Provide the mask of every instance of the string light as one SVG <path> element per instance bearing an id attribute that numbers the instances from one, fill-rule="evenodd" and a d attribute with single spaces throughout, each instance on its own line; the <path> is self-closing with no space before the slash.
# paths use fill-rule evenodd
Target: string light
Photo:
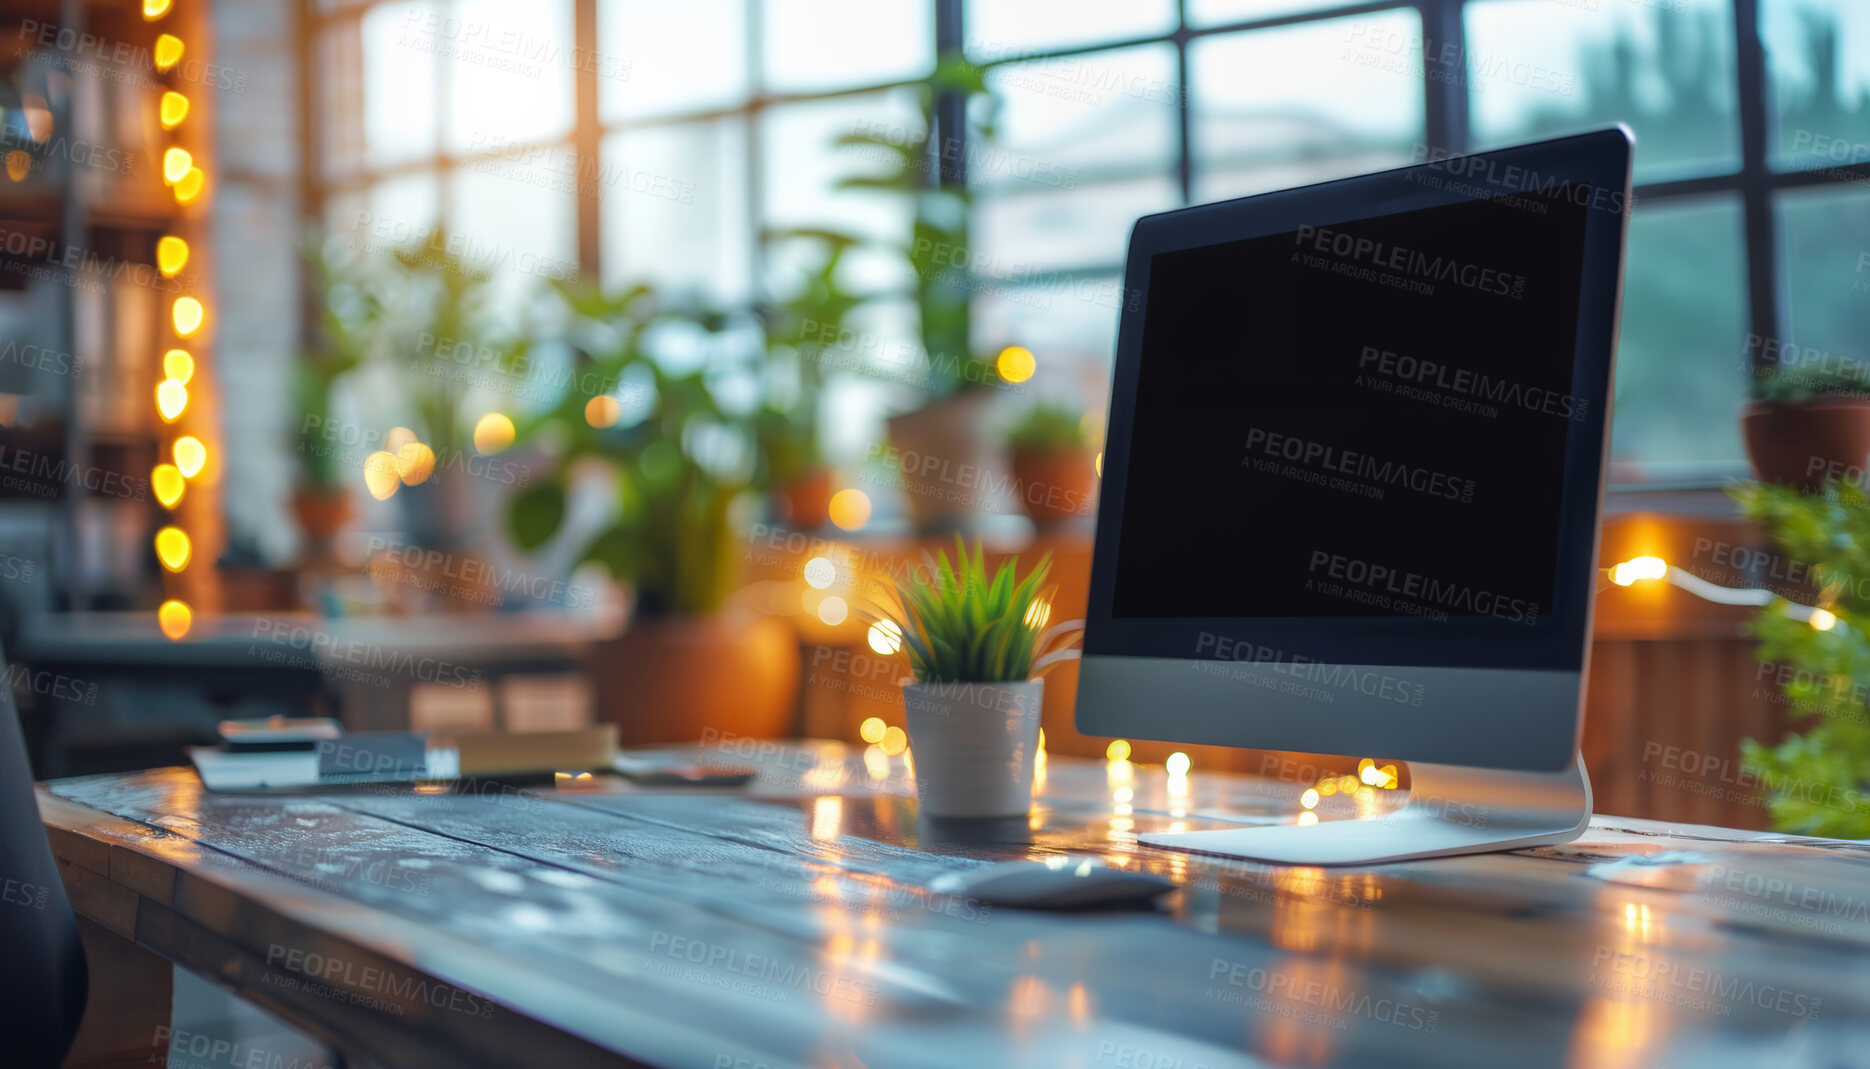
<path id="1" fill-rule="evenodd" d="M 192 155 L 186 150 L 179 147 L 171 147 L 165 151 L 162 164 L 164 181 L 170 185 L 176 185 L 193 167 Z"/>
<path id="2" fill-rule="evenodd" d="M 182 498 L 184 494 L 186 483 L 180 471 L 173 464 L 163 463 L 157 465 L 152 471 L 150 480 L 152 489 L 160 503 L 166 508 L 173 509 Z"/>
<path id="3" fill-rule="evenodd" d="M 155 21 L 168 14 L 172 6 L 172 0 L 143 0 L 142 7 L 142 15 L 145 21 Z"/>
<path id="4" fill-rule="evenodd" d="M 207 450 L 201 441 L 193 436 L 184 436 L 176 440 L 172 448 L 173 459 L 178 470 L 186 478 L 192 479 L 204 468 L 207 457 Z"/>
<path id="5" fill-rule="evenodd" d="M 190 255 L 189 244 L 182 238 L 171 235 L 162 237 L 157 243 L 156 254 L 157 264 L 160 274 L 166 278 L 173 277 L 185 267 Z"/>
<path id="6" fill-rule="evenodd" d="M 158 36 L 152 51 L 153 64 L 158 72 L 168 72 L 181 58 L 185 49 L 184 43 L 173 35 L 165 33 Z"/>
<path id="7" fill-rule="evenodd" d="M 173 130 L 186 118 L 190 105 L 188 98 L 179 92 L 165 91 L 160 99 L 159 108 L 159 121 L 164 130 Z"/>
<path id="8" fill-rule="evenodd" d="M 192 626 L 193 612 L 187 603 L 177 599 L 170 599 L 161 604 L 158 613 L 159 627 L 164 635 L 171 640 L 179 640 L 188 634 Z"/>
<path id="9" fill-rule="evenodd" d="M 192 556 L 192 542 L 184 531 L 174 526 L 166 526 L 157 532 L 154 542 L 158 558 L 164 567 L 172 572 L 180 572 L 185 568 Z"/>
<path id="10" fill-rule="evenodd" d="M 181 337 L 189 337 L 199 330 L 205 318 L 205 310 L 199 301 L 192 297 L 181 297 L 175 303 L 172 310 L 172 325 L 176 334 Z"/>
<path id="11" fill-rule="evenodd" d="M 1662 580 L 1708 601 L 1720 604 L 1763 606 L 1773 603 L 1775 596 L 1771 591 L 1758 588 L 1734 588 L 1712 583 L 1694 574 L 1654 556 L 1640 556 L 1605 569 L 1611 582 L 1626 587 L 1643 580 Z M 1808 623 L 1818 631 L 1831 631 L 1841 622 L 1834 610 L 1786 601 L 1784 611 L 1790 618 Z"/>

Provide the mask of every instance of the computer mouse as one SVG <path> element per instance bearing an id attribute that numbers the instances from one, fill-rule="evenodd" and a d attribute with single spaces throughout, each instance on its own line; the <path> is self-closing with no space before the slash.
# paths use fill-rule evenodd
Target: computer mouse
<path id="1" fill-rule="evenodd" d="M 994 905 L 1039 910 L 1147 908 L 1155 898 L 1178 887 L 1174 881 L 1149 873 L 1112 868 L 1095 859 L 1059 857 L 1042 861 L 1017 861 L 943 875 L 930 882 L 929 889 L 937 893 L 961 896 Z"/>

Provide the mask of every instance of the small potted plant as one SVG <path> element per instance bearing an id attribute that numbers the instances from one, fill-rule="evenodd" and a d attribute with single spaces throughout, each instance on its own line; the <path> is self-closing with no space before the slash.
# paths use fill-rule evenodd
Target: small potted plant
<path id="1" fill-rule="evenodd" d="M 1747 406 L 1742 420 L 1744 441 L 1755 473 L 1762 482 L 1788 484 L 1808 493 L 1817 490 L 1828 476 L 1842 474 L 1859 479 L 1870 453 L 1870 385 L 1863 378 L 1835 373 L 1792 371 L 1774 365 L 1752 381 L 1753 402 Z"/>
<path id="2" fill-rule="evenodd" d="M 903 686 L 907 725 L 922 812 L 927 816 L 953 818 L 999 818 L 1026 814 L 1030 804 L 1041 719 L 1043 680 L 1034 677 L 1035 663 L 1047 668 L 1041 653 L 1054 588 L 1046 586 L 1051 558 L 1044 558 L 1021 580 L 1016 577 L 1016 557 L 989 573 L 978 541 L 971 557 L 958 535 L 953 563 L 942 552 L 927 571 L 896 587 L 902 610 L 903 645 L 915 678 Z"/>
<path id="3" fill-rule="evenodd" d="M 1062 405 L 1041 403 L 1028 410 L 1011 428 L 1007 440 L 1013 477 L 1013 488 L 1023 510 L 1039 527 L 1092 514 L 1096 484 L 1095 452 L 1090 446 L 1079 415 Z"/>

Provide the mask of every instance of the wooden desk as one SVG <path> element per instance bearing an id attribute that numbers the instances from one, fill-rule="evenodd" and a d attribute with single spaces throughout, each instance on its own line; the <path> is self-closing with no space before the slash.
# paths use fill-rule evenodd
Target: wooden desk
<path id="1" fill-rule="evenodd" d="M 1139 829 L 1209 826 L 1204 810 L 1291 811 L 1296 785 L 1195 773 L 1178 794 L 1159 768 L 1133 768 L 1127 781 L 1103 763 L 1052 758 L 1028 836 L 1016 825 L 995 837 L 920 826 L 899 772 L 877 782 L 831 747 L 766 755 L 767 785 L 748 796 L 584 782 L 591 789 L 246 797 L 205 794 L 190 771 L 172 769 L 51 782 L 38 798 L 76 905 L 100 941 L 119 937 L 194 971 L 350 1052 L 387 1065 L 966 1066 L 1186 1069 L 1254 1065 L 1870 1065 L 1870 848 L 1854 844 L 1756 844 L 1731 840 L 1752 834 L 1599 817 L 1583 840 L 1565 847 L 1350 870 L 1277 869 L 1137 847 Z M 930 897 L 919 886 L 945 869 L 1062 852 L 1089 852 L 1171 875 L 1186 886 L 1158 913 L 1043 914 Z M 1689 851 L 1700 864 L 1639 864 L 1665 851 Z M 110 995 L 114 973 L 93 968 L 94 999 Z"/>

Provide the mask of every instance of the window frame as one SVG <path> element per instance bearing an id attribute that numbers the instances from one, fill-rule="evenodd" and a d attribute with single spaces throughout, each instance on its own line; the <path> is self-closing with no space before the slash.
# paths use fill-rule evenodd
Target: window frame
<path id="1" fill-rule="evenodd" d="M 1733 21 L 1740 157 L 1738 170 L 1642 183 L 1633 189 L 1637 204 L 1667 203 L 1718 194 L 1737 194 L 1742 204 L 1748 331 L 1760 338 L 1781 338 L 1780 248 L 1775 203 L 1781 192 L 1870 182 L 1870 162 L 1819 169 L 1775 170 L 1771 164 L 1770 76 L 1759 26 L 1762 0 L 1727 0 Z M 1203 38 L 1402 10 L 1417 12 L 1424 38 L 1441 44 L 1423 59 L 1424 141 L 1452 152 L 1470 151 L 1469 98 L 1464 69 L 1466 5 L 1491 0 L 1372 0 L 1368 2 L 1321 2 L 1316 9 L 1205 26 L 1190 26 L 1186 0 L 1174 0 L 1175 22 L 1169 32 L 1048 49 L 1022 50 L 1017 56 L 980 61 L 982 67 L 1086 55 L 1148 45 L 1172 44 L 1182 105 L 1176 109 L 1174 176 L 1183 204 L 1192 203 L 1195 174 L 1191 108 L 1187 99 L 1190 45 Z M 744 119 L 748 173 L 746 210 L 755 236 L 766 229 L 760 116 L 773 107 L 873 93 L 918 84 L 915 79 L 861 85 L 823 92 L 773 93 L 764 86 L 760 48 L 764 0 L 745 0 L 749 96 L 739 104 L 606 123 L 599 114 L 598 70 L 589 63 L 573 69 L 573 130 L 564 136 L 528 144 L 571 152 L 577 164 L 600 161 L 604 139 L 620 132 L 733 118 Z M 451 153 L 441 136 L 432 157 L 359 171 L 337 180 L 324 178 L 316 163 L 322 139 L 314 58 L 323 35 L 389 0 L 330 4 L 333 0 L 298 0 L 300 65 L 309 74 L 301 91 L 302 201 L 308 218 L 322 219 L 329 198 L 413 174 L 433 174 L 443 226 L 454 212 L 453 172 L 498 153 Z M 578 266 L 583 277 L 602 278 L 601 196 L 592 183 L 580 183 L 576 207 Z M 966 0 L 930 0 L 936 56 L 961 53 L 966 39 Z M 599 52 L 597 0 L 573 0 L 573 46 L 587 55 Z M 454 63 L 435 63 L 437 117 L 451 114 Z M 1063 277 L 1102 277 L 1121 272 L 1122 263 L 1097 263 L 1063 269 Z M 764 278 L 761 242 L 752 241 L 751 279 Z M 1754 369 L 1769 361 L 1764 346 L 1753 346 Z M 944 181 L 965 181 L 965 175 L 943 168 Z M 944 122 L 965 139 L 965 124 Z M 948 109 L 957 118 L 959 101 L 950 101 Z M 1651 491 L 1665 487 L 1658 484 L 1631 489 Z"/>

